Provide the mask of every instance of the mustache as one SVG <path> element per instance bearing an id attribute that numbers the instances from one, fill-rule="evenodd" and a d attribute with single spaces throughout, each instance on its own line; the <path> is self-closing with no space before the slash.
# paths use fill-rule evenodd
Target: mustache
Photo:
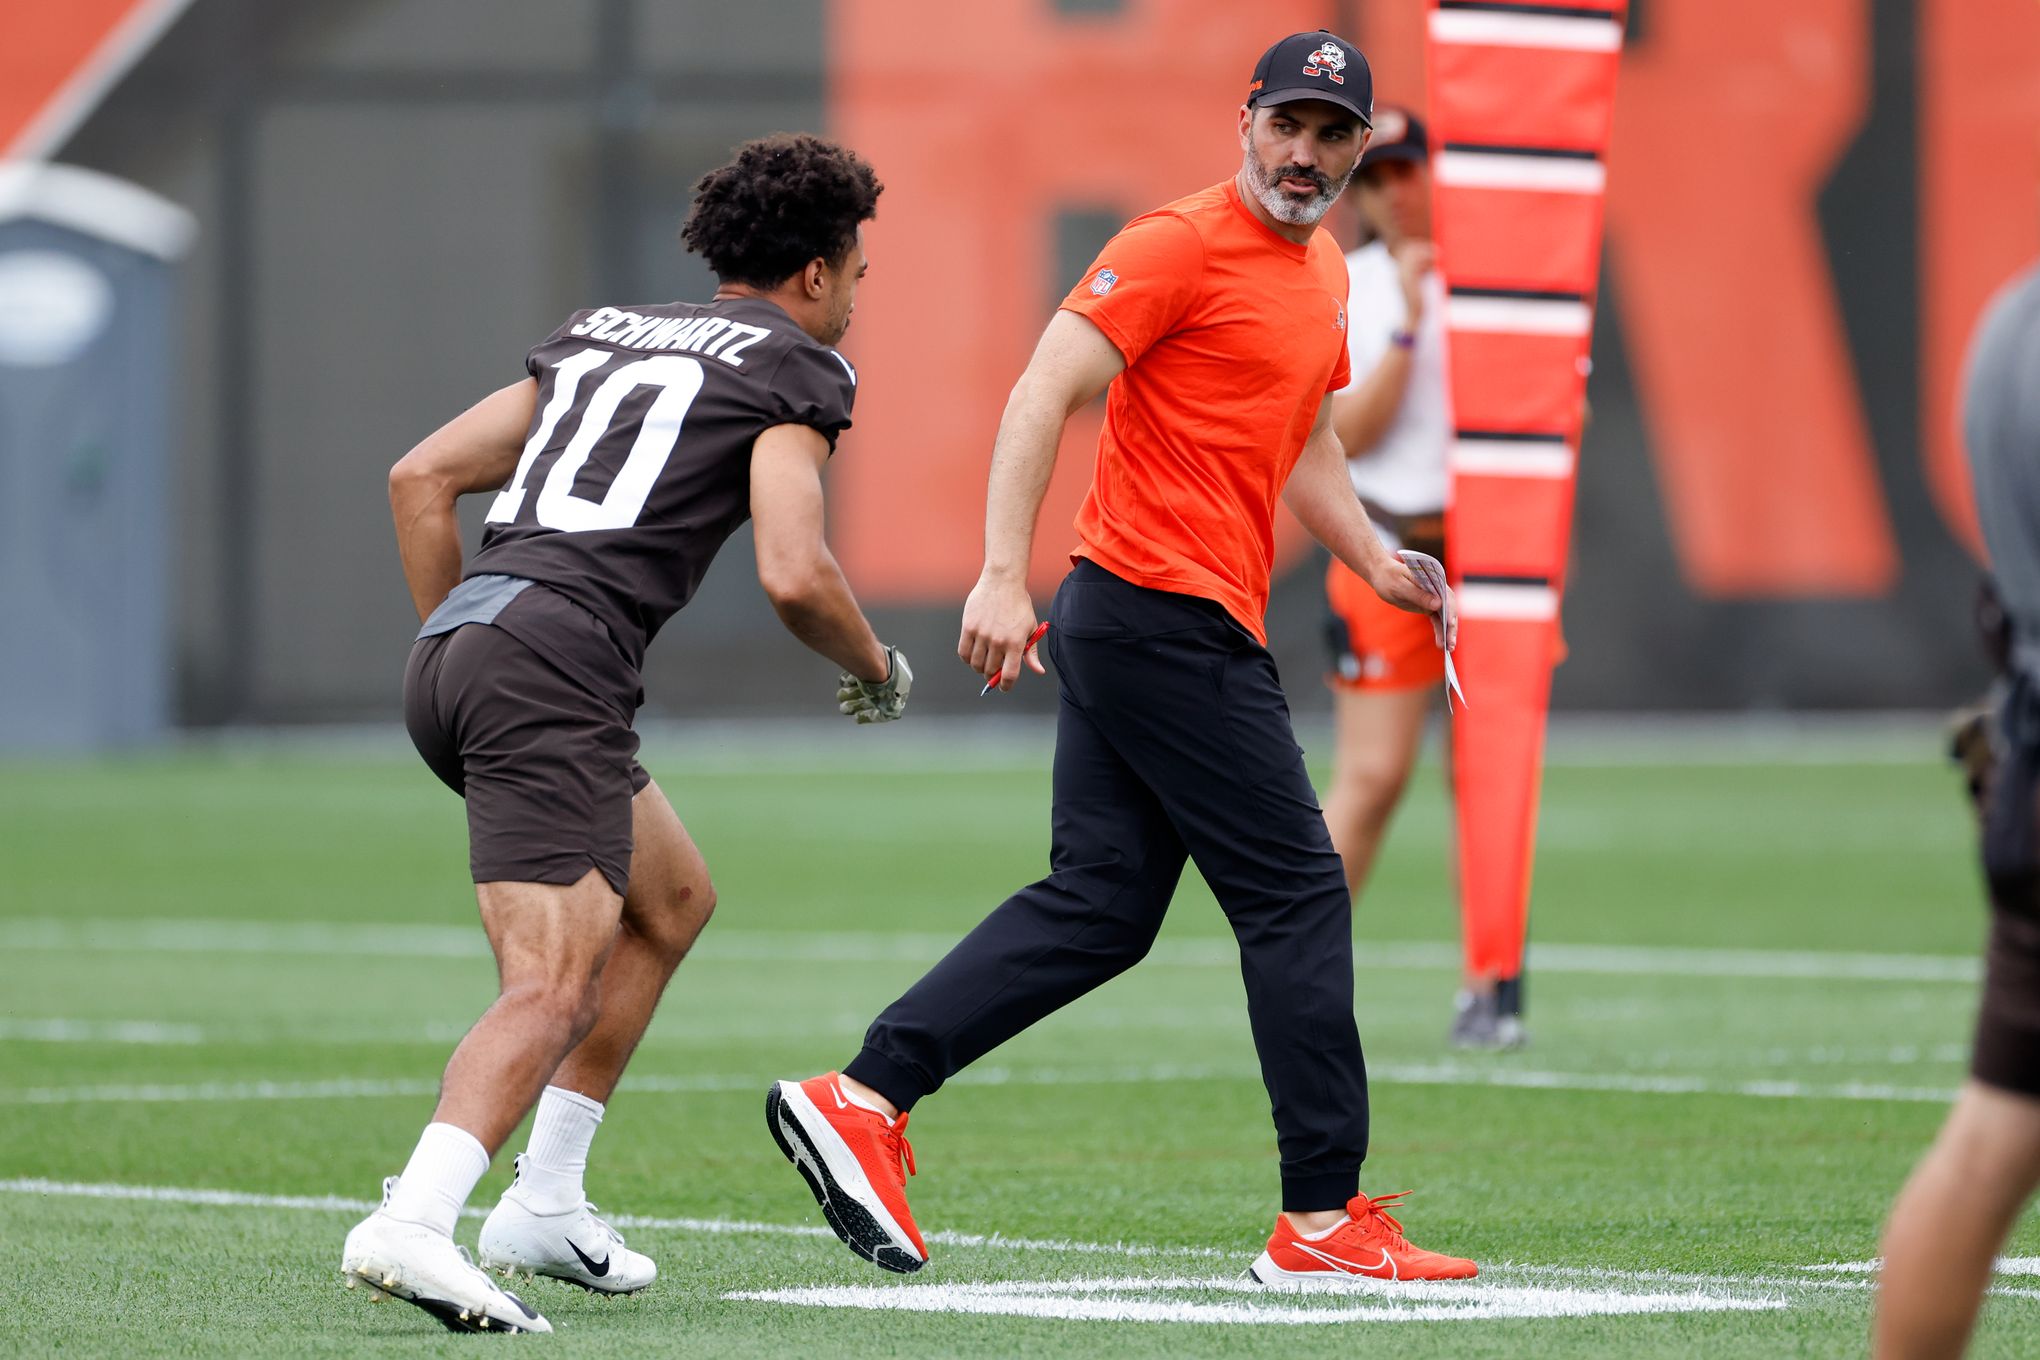
<path id="1" fill-rule="evenodd" d="M 1299 165 L 1286 165 L 1275 169 L 1268 173 L 1267 183 L 1271 185 L 1279 184 L 1284 179 L 1302 179 L 1311 182 L 1319 194 L 1327 193 L 1332 187 L 1332 182 L 1329 176 L 1316 168 Z"/>

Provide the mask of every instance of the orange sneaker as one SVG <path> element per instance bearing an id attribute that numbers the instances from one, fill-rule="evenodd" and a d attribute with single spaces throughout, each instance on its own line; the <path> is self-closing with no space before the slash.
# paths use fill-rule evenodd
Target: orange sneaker
<path id="1" fill-rule="evenodd" d="M 905 1194 L 905 1174 L 914 1174 L 913 1154 L 904 1136 L 906 1113 L 891 1121 L 844 1096 L 835 1071 L 800 1082 L 777 1081 L 768 1092 L 767 1125 L 783 1153 L 803 1175 L 834 1232 L 857 1254 L 888 1270 L 907 1274 L 921 1269 L 928 1253 L 909 1210 Z"/>
<path id="2" fill-rule="evenodd" d="M 1385 1210 L 1399 1205 L 1407 1190 L 1373 1199 L 1359 1194 L 1347 1205 L 1347 1220 L 1322 1237 L 1307 1239 L 1298 1234 L 1286 1216 L 1279 1215 L 1266 1249 L 1248 1270 L 1248 1277 L 1263 1284 L 1362 1278 L 1396 1281 L 1463 1279 L 1478 1275 L 1475 1262 L 1416 1248 L 1404 1237 L 1400 1223 Z"/>

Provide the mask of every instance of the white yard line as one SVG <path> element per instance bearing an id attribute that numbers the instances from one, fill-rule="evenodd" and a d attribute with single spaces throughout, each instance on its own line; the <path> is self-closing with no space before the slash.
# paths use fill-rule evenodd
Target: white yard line
<path id="1" fill-rule="evenodd" d="M 278 1196 L 195 1188 L 68 1182 L 36 1178 L 0 1179 L 0 1194 L 117 1200 L 222 1207 L 238 1207 L 365 1214 L 377 1208 L 377 1201 L 334 1196 Z M 939 1245 L 1032 1252 L 1109 1255 L 1142 1258 L 1221 1259 L 1240 1255 L 1215 1248 L 1026 1238 L 936 1230 L 924 1234 L 924 1240 Z M 605 1216 L 619 1228 L 687 1232 L 714 1235 L 762 1235 L 834 1239 L 833 1231 L 821 1226 L 744 1220 L 611 1214 Z M 488 1210 L 472 1205 L 463 1210 L 464 1218 L 483 1218 Z"/>
<path id="2" fill-rule="evenodd" d="M 1483 1267 L 1490 1284 L 1430 1284 L 1393 1286 L 1395 1296 L 1419 1302 L 1427 1290 L 1433 1302 L 1462 1303 L 1481 1297 L 1508 1297 L 1508 1279 L 1597 1281 L 1657 1291 L 1640 1297 L 1674 1297 L 1687 1293 L 1835 1290 L 1861 1291 L 1873 1287 L 1867 1278 L 1818 1279 L 1820 1273 L 1862 1274 L 1873 1263 L 1835 1263 L 1801 1268 L 1806 1274 L 1737 1275 L 1504 1262 Z M 376 1200 L 349 1197 L 272 1195 L 202 1188 L 71 1182 L 40 1178 L 0 1179 L 0 1195 L 87 1199 L 225 1208 L 241 1208 L 364 1215 L 376 1208 Z M 928 1243 L 957 1248 L 1163 1260 L 1246 1261 L 1259 1243 L 1244 1240 L 1238 1248 L 1034 1238 L 937 1230 L 924 1235 Z M 981 1295 L 1104 1293 L 1127 1287 L 1155 1291 L 1179 1288 L 1215 1293 L 1237 1292 L 1259 1295 L 1263 1292 L 1234 1276 L 1191 1279 L 1118 1278 L 1092 1281 L 1004 1282 L 967 1286 Z M 833 1233 L 819 1225 L 716 1218 L 612 1215 L 611 1222 L 624 1229 L 734 1236 L 768 1236 L 831 1240 Z M 2040 1274 L 2040 1258 L 2001 1259 L 2000 1274 Z M 1997 1287 L 1992 1294 L 2040 1299 L 2040 1290 Z M 1336 1297 L 1352 1297 L 1344 1289 L 1287 1291 L 1282 1298 L 1328 1292 Z M 471 1205 L 462 1216 L 478 1220 L 488 1211 Z"/>
<path id="3" fill-rule="evenodd" d="M 0 951 L 179 953 L 448 958 L 487 958 L 488 948 L 478 927 L 398 924 L 151 919 L 43 918 L 0 919 Z M 1972 983 L 1981 975 L 1976 957 L 1951 955 L 1534 943 L 1529 958 L 1531 972 L 1551 974 Z M 941 958 L 956 942 L 955 934 L 924 932 L 777 931 L 714 929 L 705 934 L 695 957 L 700 961 L 875 963 L 926 963 Z M 1455 942 L 1355 942 L 1358 969 L 1424 971 L 1458 969 L 1462 953 Z M 1238 949 L 1227 939 L 1161 941 L 1148 957 L 1152 965 L 1237 968 Z"/>
<path id="4" fill-rule="evenodd" d="M 1772 1311 L 1790 1306 L 1785 1298 L 1747 1298 L 1701 1291 L 1648 1293 L 1569 1288 L 1343 1282 L 1336 1292 L 1270 1289 L 1214 1278 L 1149 1281 L 1130 1279 L 822 1287 L 724 1293 L 725 1300 L 813 1307 L 1110 1322 L 1284 1326 L 1502 1320 L 1721 1311 Z M 1197 1296 L 1235 1294 L 1238 1301 L 1208 1301 Z"/>
<path id="5" fill-rule="evenodd" d="M 1793 1081 L 1721 1081 L 1699 1076 L 1590 1073 L 1455 1064 L 1380 1064 L 1369 1065 L 1369 1078 L 1381 1084 L 1581 1091 L 1645 1095 L 1686 1095 L 1947 1104 L 1954 1096 L 1953 1088 L 1900 1086 L 1878 1083 L 1812 1083 Z M 184 1084 L 102 1084 L 0 1090 L 0 1105 L 45 1105 L 407 1098 L 436 1094 L 437 1081 L 422 1079 L 341 1079 L 309 1081 L 215 1081 Z M 948 1084 L 993 1086 L 1133 1085 L 1212 1081 L 1259 1081 L 1259 1069 L 1250 1063 L 1076 1068 L 974 1067 L 956 1075 Z M 619 1089 L 644 1094 L 759 1092 L 769 1085 L 770 1077 L 753 1074 L 626 1075 Z"/>

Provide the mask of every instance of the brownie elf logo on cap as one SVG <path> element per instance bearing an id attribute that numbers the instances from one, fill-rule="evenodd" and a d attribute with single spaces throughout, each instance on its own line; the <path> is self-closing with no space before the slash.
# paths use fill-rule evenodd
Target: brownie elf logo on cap
<path id="1" fill-rule="evenodd" d="M 1346 53 L 1334 42 L 1326 41 L 1308 58 L 1302 73 L 1311 78 L 1326 74 L 1334 84 L 1344 84 L 1344 77 L 1341 73 L 1346 65 Z"/>
<path id="2" fill-rule="evenodd" d="M 1254 68 L 1247 101 L 1251 107 L 1266 107 L 1299 100 L 1322 100 L 1345 108 L 1373 127 L 1373 84 L 1368 62 L 1356 46 L 1323 29 L 1286 36 L 1268 49 Z"/>

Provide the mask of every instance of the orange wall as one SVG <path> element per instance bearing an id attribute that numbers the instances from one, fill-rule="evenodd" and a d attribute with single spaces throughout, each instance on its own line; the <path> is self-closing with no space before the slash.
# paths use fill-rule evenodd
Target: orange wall
<path id="1" fill-rule="evenodd" d="M 845 348 L 867 376 L 832 484 L 832 536 L 859 591 L 898 601 L 959 601 L 981 567 L 984 483 L 993 436 L 1005 401 L 1061 291 L 1076 281 L 1053 279 L 1053 211 L 1058 207 L 1111 210 L 1123 220 L 1227 177 L 1239 167 L 1235 118 L 1256 58 L 1276 36 L 1330 22 L 1330 6 L 1298 0 L 1133 0 L 1114 17 L 1063 17 L 1044 0 L 969 3 L 944 8 L 939 58 L 930 60 L 925 9 L 831 0 L 832 72 L 828 127 L 873 162 L 887 188 L 866 240 L 873 264 Z M 1048 585 L 1066 569 L 1072 522 L 1094 462 L 1098 415 L 1090 410 L 1071 422 L 1037 538 L 1035 577 Z"/>
<path id="2" fill-rule="evenodd" d="M 942 42 L 954 59 L 930 63 L 916 9 L 832 0 L 831 130 L 872 158 L 888 188 L 869 238 L 875 265 L 848 344 L 868 378 L 835 484 L 835 534 L 859 587 L 897 602 L 955 601 L 976 576 L 987 456 L 1003 403 L 1065 279 L 1051 278 L 1054 207 L 1106 208 L 1126 217 L 1220 179 L 1238 164 L 1232 125 L 1254 57 L 1282 33 L 1332 23 L 1337 6 L 1293 0 L 1132 0 L 1114 17 L 1062 17 L 1044 0 L 985 0 L 946 9 Z M 1698 595 L 1718 598 L 1883 596 L 1901 571 L 1860 394 L 1895 375 L 1860 373 L 1848 348 L 1817 213 L 1817 196 L 1859 133 L 1872 95 L 1868 0 L 1652 0 L 1645 40 L 1624 60 L 1611 165 L 1607 228 L 1617 304 L 1681 570 Z M 1968 333 L 1987 294 L 2040 250 L 2040 4 L 2033 0 L 1919 0 L 1920 344 L 1921 446 L 1938 505 L 1953 531 L 1973 540 L 1952 395 Z M 1379 98 L 1423 106 L 1422 2 L 1357 6 Z M 1044 585 L 1058 575 L 1096 440 L 1095 412 L 1073 421 L 1037 541 L 1036 577 Z"/>

